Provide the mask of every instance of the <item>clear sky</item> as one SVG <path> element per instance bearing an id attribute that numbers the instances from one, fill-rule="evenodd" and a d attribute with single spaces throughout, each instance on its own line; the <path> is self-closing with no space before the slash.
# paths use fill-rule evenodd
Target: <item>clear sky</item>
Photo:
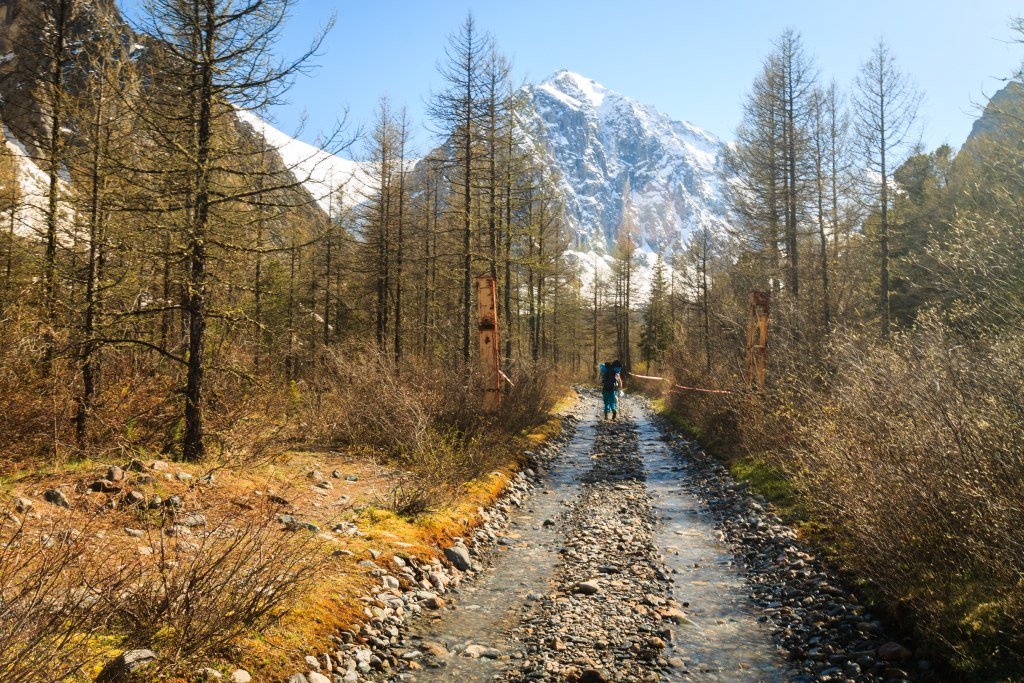
<path id="1" fill-rule="evenodd" d="M 959 147 L 968 133 L 978 107 L 1024 59 L 1024 45 L 1016 43 L 1007 23 L 1013 15 L 1024 15 L 1024 6 L 1012 0 L 716 0 L 299 0 L 280 46 L 283 54 L 296 54 L 333 12 L 337 24 L 326 40 L 316 73 L 297 82 L 289 95 L 291 103 L 273 112 L 274 124 L 291 134 L 305 115 L 308 119 L 301 137 L 313 142 L 318 130 L 329 129 L 345 107 L 356 125 L 371 121 L 378 98 L 386 92 L 396 104 L 407 104 L 412 120 L 422 129 L 424 100 L 439 80 L 435 72 L 447 37 L 471 10 L 480 26 L 494 35 L 501 50 L 513 59 L 517 79 L 537 81 L 564 67 L 591 77 L 609 87 L 728 139 L 741 117 L 741 102 L 773 40 L 788 26 L 800 31 L 825 80 L 833 77 L 847 87 L 878 37 L 883 35 L 892 46 L 902 68 L 912 74 L 926 98 L 922 107 L 923 142 L 930 148 L 946 142 Z M 130 16 L 142 0 L 119 0 Z M 415 139 L 421 149 L 431 141 L 423 131 Z"/>

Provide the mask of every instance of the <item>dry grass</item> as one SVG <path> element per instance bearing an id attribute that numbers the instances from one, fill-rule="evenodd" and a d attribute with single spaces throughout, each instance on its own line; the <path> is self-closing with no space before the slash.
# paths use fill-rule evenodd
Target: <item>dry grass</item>
<path id="1" fill-rule="evenodd" d="M 0 634 L 19 630 L 25 640 L 7 639 L 9 659 L 33 666 L 56 651 L 68 671 L 39 667 L 41 680 L 62 680 L 73 668 L 82 671 L 72 680 L 91 680 L 106 661 L 128 647 L 151 647 L 160 658 L 146 673 L 170 681 L 186 680 L 197 666 L 211 666 L 225 672 L 240 664 L 264 680 L 292 672 L 301 655 L 330 648 L 329 637 L 343 628 L 355 628 L 365 617 L 361 599 L 373 582 L 356 563 L 382 551 L 377 561 L 386 565 L 395 553 L 432 559 L 455 536 L 465 535 L 478 521 L 475 510 L 496 500 L 519 464 L 518 451 L 557 432 L 547 416 L 557 394 L 551 375 L 522 372 L 500 415 L 485 415 L 457 377 L 436 378 L 371 357 L 322 360 L 334 369 L 314 372 L 286 392 L 264 390 L 236 375 L 220 375 L 211 386 L 209 460 L 200 464 L 175 463 L 152 456 L 173 458 L 178 406 L 159 393 L 177 380 L 147 365 L 144 357 L 110 355 L 104 393 L 117 392 L 95 408 L 92 438 L 105 446 L 79 450 L 73 445 L 74 367 L 68 358 L 54 363 L 49 374 L 40 373 L 28 350 L 21 359 L 0 371 L 0 388 L 7 388 L 5 453 L 10 456 L 0 481 L 0 498 L 9 508 L 19 495 L 36 501 L 31 527 L 78 530 L 80 542 L 105 561 L 93 562 L 96 611 L 57 621 L 36 621 L 37 635 L 11 616 L 0 613 Z M 114 462 L 126 467 L 133 457 L 146 464 L 106 493 L 88 491 Z M 53 587 L 81 582 L 81 566 L 51 560 Z M 42 502 L 43 491 L 61 487 L 73 502 L 70 511 Z M 283 530 L 278 513 L 317 525 L 321 533 Z M 0 578 L 23 575 L 26 568 L 0 552 Z M 181 498 L 177 510 L 147 504 L 152 496 Z M 359 535 L 330 531 L 339 522 L 358 525 Z M 193 515 L 203 515 L 206 524 L 184 529 L 180 522 Z M 330 487 L 315 487 L 314 470 L 331 482 Z M 16 396 L 48 386 L 35 400 Z M 146 502 L 132 505 L 128 492 L 142 494 Z M 0 680 L 38 680 L 5 675 L 0 661 Z M 117 587 L 117 596 L 103 597 L 107 587 Z"/>
<path id="2" fill-rule="evenodd" d="M 924 318 L 915 329 L 883 344 L 849 335 L 818 364 L 775 346 L 772 388 L 763 396 L 674 393 L 669 404 L 717 453 L 727 454 L 734 472 L 753 482 L 790 512 L 827 529 L 819 540 L 830 544 L 837 560 L 864 583 L 871 596 L 896 619 L 919 635 L 924 654 L 949 662 L 964 675 L 981 678 L 1011 677 L 1024 672 L 1024 517 L 1024 345 L 1015 337 L 958 334 L 936 318 Z M 709 380 L 680 368 L 680 378 L 695 383 Z"/>

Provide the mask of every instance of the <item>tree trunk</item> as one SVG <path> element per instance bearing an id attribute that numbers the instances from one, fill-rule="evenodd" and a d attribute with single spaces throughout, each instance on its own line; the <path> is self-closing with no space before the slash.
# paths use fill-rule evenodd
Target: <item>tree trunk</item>
<path id="1" fill-rule="evenodd" d="M 76 419 L 76 442 L 80 450 L 84 449 L 88 441 L 88 421 L 96 391 L 96 379 L 99 373 L 99 365 L 94 340 L 98 310 L 97 291 L 101 275 L 103 230 L 101 212 L 101 189 L 102 177 L 100 165 L 102 152 L 101 148 L 103 113 L 103 96 L 100 92 L 94 114 L 90 163 L 90 182 L 88 250 L 82 348 L 81 356 L 82 392 L 79 398 Z"/>
<path id="2" fill-rule="evenodd" d="M 209 161 L 211 150 L 212 127 L 214 42 L 217 29 L 213 12 L 207 10 L 203 29 L 203 54 L 200 62 L 199 107 L 196 140 L 196 164 L 194 172 L 195 201 L 188 247 L 189 259 L 189 291 L 187 296 L 189 325 L 189 342 L 185 396 L 185 431 L 181 455 L 185 461 L 196 462 L 204 457 L 203 395 L 205 371 L 205 360 L 207 252 L 206 242 L 210 205 L 210 174 Z"/>
<path id="3" fill-rule="evenodd" d="M 397 235 L 395 271 L 394 338 L 394 356 L 396 363 L 402 360 L 402 286 L 404 247 L 404 209 L 405 187 L 405 149 L 406 127 L 404 111 L 399 140 L 399 177 L 397 217 Z"/>
<path id="4" fill-rule="evenodd" d="M 64 58 L 70 9 L 70 0 L 57 0 L 52 31 L 52 44 L 50 82 L 50 108 L 48 149 L 47 182 L 46 237 L 44 262 L 45 312 L 47 328 L 46 336 L 45 361 L 50 362 L 54 353 L 57 296 L 56 255 L 58 240 L 59 210 L 59 189 L 61 164 L 63 120 Z"/>

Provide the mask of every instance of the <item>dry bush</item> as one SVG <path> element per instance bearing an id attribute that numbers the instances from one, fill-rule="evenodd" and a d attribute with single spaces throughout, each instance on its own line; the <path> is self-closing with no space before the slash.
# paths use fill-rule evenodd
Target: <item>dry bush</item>
<path id="1" fill-rule="evenodd" d="M 872 596 L 934 647 L 934 654 L 980 676 L 1024 668 L 1024 443 L 1024 342 L 1010 335 L 957 333 L 935 316 L 924 315 L 916 328 L 881 344 L 870 331 L 862 336 L 846 330 L 842 344 L 812 358 L 784 346 L 773 346 L 770 386 L 765 393 L 724 395 L 687 392 L 672 395 L 671 407 L 693 424 L 703 441 L 727 457 L 748 456 L 790 477 L 784 488 L 798 495 L 801 507 L 826 526 L 842 566 L 867 583 Z M 684 366 L 676 373 L 682 383 L 700 386 L 713 380 Z M 729 382 L 729 369 L 716 366 L 717 382 Z"/>
<path id="2" fill-rule="evenodd" d="M 516 433 L 535 426 L 546 420 L 558 400 L 565 392 L 569 384 L 568 379 L 558 374 L 555 369 L 539 363 L 519 366 L 511 369 L 510 378 L 515 386 L 508 387 L 501 405 L 499 420 L 502 429 L 509 433 Z"/>
<path id="3" fill-rule="evenodd" d="M 229 463 L 235 466 L 249 466 L 270 461 L 279 455 L 281 445 L 294 439 L 303 432 L 287 413 L 288 397 L 287 387 L 276 386 L 262 378 L 227 372 L 212 374 L 209 388 L 206 425 L 208 453 L 221 464 Z M 175 412 L 174 421 L 180 417 Z"/>
<path id="4" fill-rule="evenodd" d="M 412 453 L 402 458 L 400 462 L 402 470 L 387 490 L 378 493 L 375 502 L 378 506 L 402 516 L 410 517 L 434 511 L 455 501 L 462 489 L 462 484 L 479 476 L 491 463 L 475 456 L 485 451 L 467 447 L 451 436 L 435 434 Z"/>
<path id="5" fill-rule="evenodd" d="M 455 375 L 450 376 L 448 385 L 438 386 L 439 392 L 431 397 L 436 413 L 433 418 L 433 427 L 415 450 L 398 458 L 398 463 L 408 472 L 388 495 L 387 507 L 398 514 L 413 515 L 437 509 L 455 500 L 465 485 L 506 464 L 518 455 L 512 439 L 524 431 L 546 420 L 557 398 L 560 379 L 542 366 L 530 366 L 514 370 L 511 377 L 513 384 L 508 390 L 497 413 L 490 413 L 484 410 L 477 391 L 477 379 L 471 376 L 466 383 L 455 385 Z M 428 388 L 424 387 L 419 395 L 430 396 Z"/>
<path id="6" fill-rule="evenodd" d="M 380 504 L 402 515 L 415 515 L 449 504 L 467 483 L 506 463 L 515 456 L 510 440 L 525 429 L 546 419 L 564 383 L 556 374 L 540 366 L 521 367 L 512 372 L 512 383 L 497 414 L 485 412 L 480 396 L 478 378 L 459 368 L 446 368 L 434 363 L 411 358 L 400 365 L 375 349 L 326 350 L 320 356 L 311 378 L 298 387 L 301 423 L 305 426 L 307 437 L 313 442 L 367 449 L 390 460 L 404 471 L 392 489 L 379 497 Z"/>
<path id="7" fill-rule="evenodd" d="M 139 579 L 119 597 L 117 606 L 121 629 L 132 645 L 155 646 L 178 661 L 222 652 L 245 634 L 260 628 L 285 613 L 320 575 L 329 557 L 320 538 L 315 533 L 282 531 L 269 509 L 247 512 L 237 512 L 200 531 L 188 533 L 169 519 L 162 532 L 156 531 L 150 541 L 157 551 L 150 561 L 140 561 Z"/>
<path id="8" fill-rule="evenodd" d="M 840 530 L 843 552 L 861 576 L 870 579 L 890 604 L 902 606 L 928 640 L 944 644 L 947 655 L 968 665 L 980 657 L 987 666 L 1022 665 L 1024 653 L 1024 505 L 1024 345 L 1017 339 L 960 339 L 933 318 L 889 345 L 845 344 L 834 355 L 837 372 L 824 393 L 796 424 L 799 446 L 791 451 L 800 474 L 799 481 L 820 515 Z"/>
<path id="9" fill-rule="evenodd" d="M 94 351 L 99 367 L 97 390 L 89 415 L 86 444 L 77 444 L 75 418 L 83 380 L 76 348 L 64 334 L 51 337 L 58 351 L 51 361 L 45 362 L 44 336 L 40 332 L 40 323 L 14 306 L 4 311 L 5 317 L 0 322 L 0 338 L 8 342 L 0 347 L 0 452 L 7 459 L 29 467 L 44 456 L 48 465 L 82 457 L 105 460 L 130 457 L 141 449 L 176 454 L 182 426 L 182 405 L 179 390 L 184 380 L 181 367 L 153 351 L 127 342 L 100 346 Z M 244 349 L 221 349 L 210 369 L 206 390 L 206 428 L 211 454 L 227 461 L 251 460 L 263 457 L 288 437 L 285 389 L 272 390 L 245 370 L 252 364 Z"/>
<path id="10" fill-rule="evenodd" d="M 389 455 L 396 455 L 414 451 L 426 437 L 430 427 L 430 417 L 425 397 L 418 394 L 418 388 L 409 374 L 399 375 L 390 356 L 371 349 L 332 349 L 324 350 L 319 356 L 309 379 L 299 386 L 300 418 L 309 441 L 363 447 Z"/>
<path id="11" fill-rule="evenodd" d="M 366 447 L 392 457 L 403 458 L 430 444 L 438 434 L 464 441 L 505 442 L 508 436 L 545 419 L 565 381 L 542 366 L 521 367 L 513 372 L 513 386 L 509 388 L 498 415 L 485 412 L 478 390 L 478 378 L 458 367 L 446 368 L 435 363 L 413 359 L 398 365 L 388 356 L 374 349 L 337 350 L 329 349 L 319 356 L 316 372 L 299 389 L 303 421 L 308 439 L 327 443 Z"/>
<path id="12" fill-rule="evenodd" d="M 67 678 L 93 663 L 96 658 L 92 640 L 105 626 L 114 598 L 133 576 L 131 570 L 120 567 L 109 568 L 96 560 L 94 548 L 84 540 L 88 534 L 33 525 L 19 525 L 5 529 L 0 544 L 0 680 L 24 683 L 49 683 Z"/>
<path id="13" fill-rule="evenodd" d="M 47 374 L 40 362 L 44 353 L 43 339 L 37 332 L 38 322 L 23 316 L 18 308 L 5 310 L 5 317 L 0 323 L 0 339 L 5 340 L 0 346 L 0 450 L 6 458 L 18 460 L 45 455 L 52 457 L 57 449 L 54 444 L 71 444 L 73 427 L 70 422 L 73 411 L 73 398 L 68 390 L 73 378 L 65 362 L 54 363 Z"/>

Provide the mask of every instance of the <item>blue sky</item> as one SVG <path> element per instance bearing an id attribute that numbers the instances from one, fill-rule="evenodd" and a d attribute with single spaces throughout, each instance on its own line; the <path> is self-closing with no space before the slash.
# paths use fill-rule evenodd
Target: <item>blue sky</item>
<path id="1" fill-rule="evenodd" d="M 517 79 L 540 80 L 562 67 L 585 74 L 609 87 L 729 139 L 740 118 L 742 101 L 773 39 L 789 26 L 800 31 L 825 80 L 832 77 L 847 87 L 880 34 L 890 42 L 903 69 L 911 73 L 926 96 L 921 110 L 923 141 L 930 148 L 947 141 L 957 147 L 969 132 L 979 104 L 1024 60 L 1024 45 L 1012 43 L 1009 18 L 1024 13 L 1021 3 L 1008 0 L 808 0 L 762 2 L 751 0 L 512 0 L 492 1 L 446 0 L 299 0 L 280 46 L 283 54 L 295 54 L 307 45 L 316 28 L 334 12 L 337 24 L 326 40 L 317 72 L 298 81 L 288 95 L 292 103 L 273 112 L 276 126 L 294 133 L 304 114 L 308 119 L 301 137 L 313 142 L 318 130 L 329 129 L 345 107 L 356 124 L 370 122 L 379 97 L 386 92 L 396 104 L 405 104 L 421 131 L 414 140 L 421 150 L 432 140 L 423 128 L 423 105 L 431 87 L 438 83 L 436 68 L 448 36 L 471 10 L 482 28 L 493 33 L 502 51 L 513 59 Z M 141 0 L 122 0 L 121 5 L 131 15 Z"/>

